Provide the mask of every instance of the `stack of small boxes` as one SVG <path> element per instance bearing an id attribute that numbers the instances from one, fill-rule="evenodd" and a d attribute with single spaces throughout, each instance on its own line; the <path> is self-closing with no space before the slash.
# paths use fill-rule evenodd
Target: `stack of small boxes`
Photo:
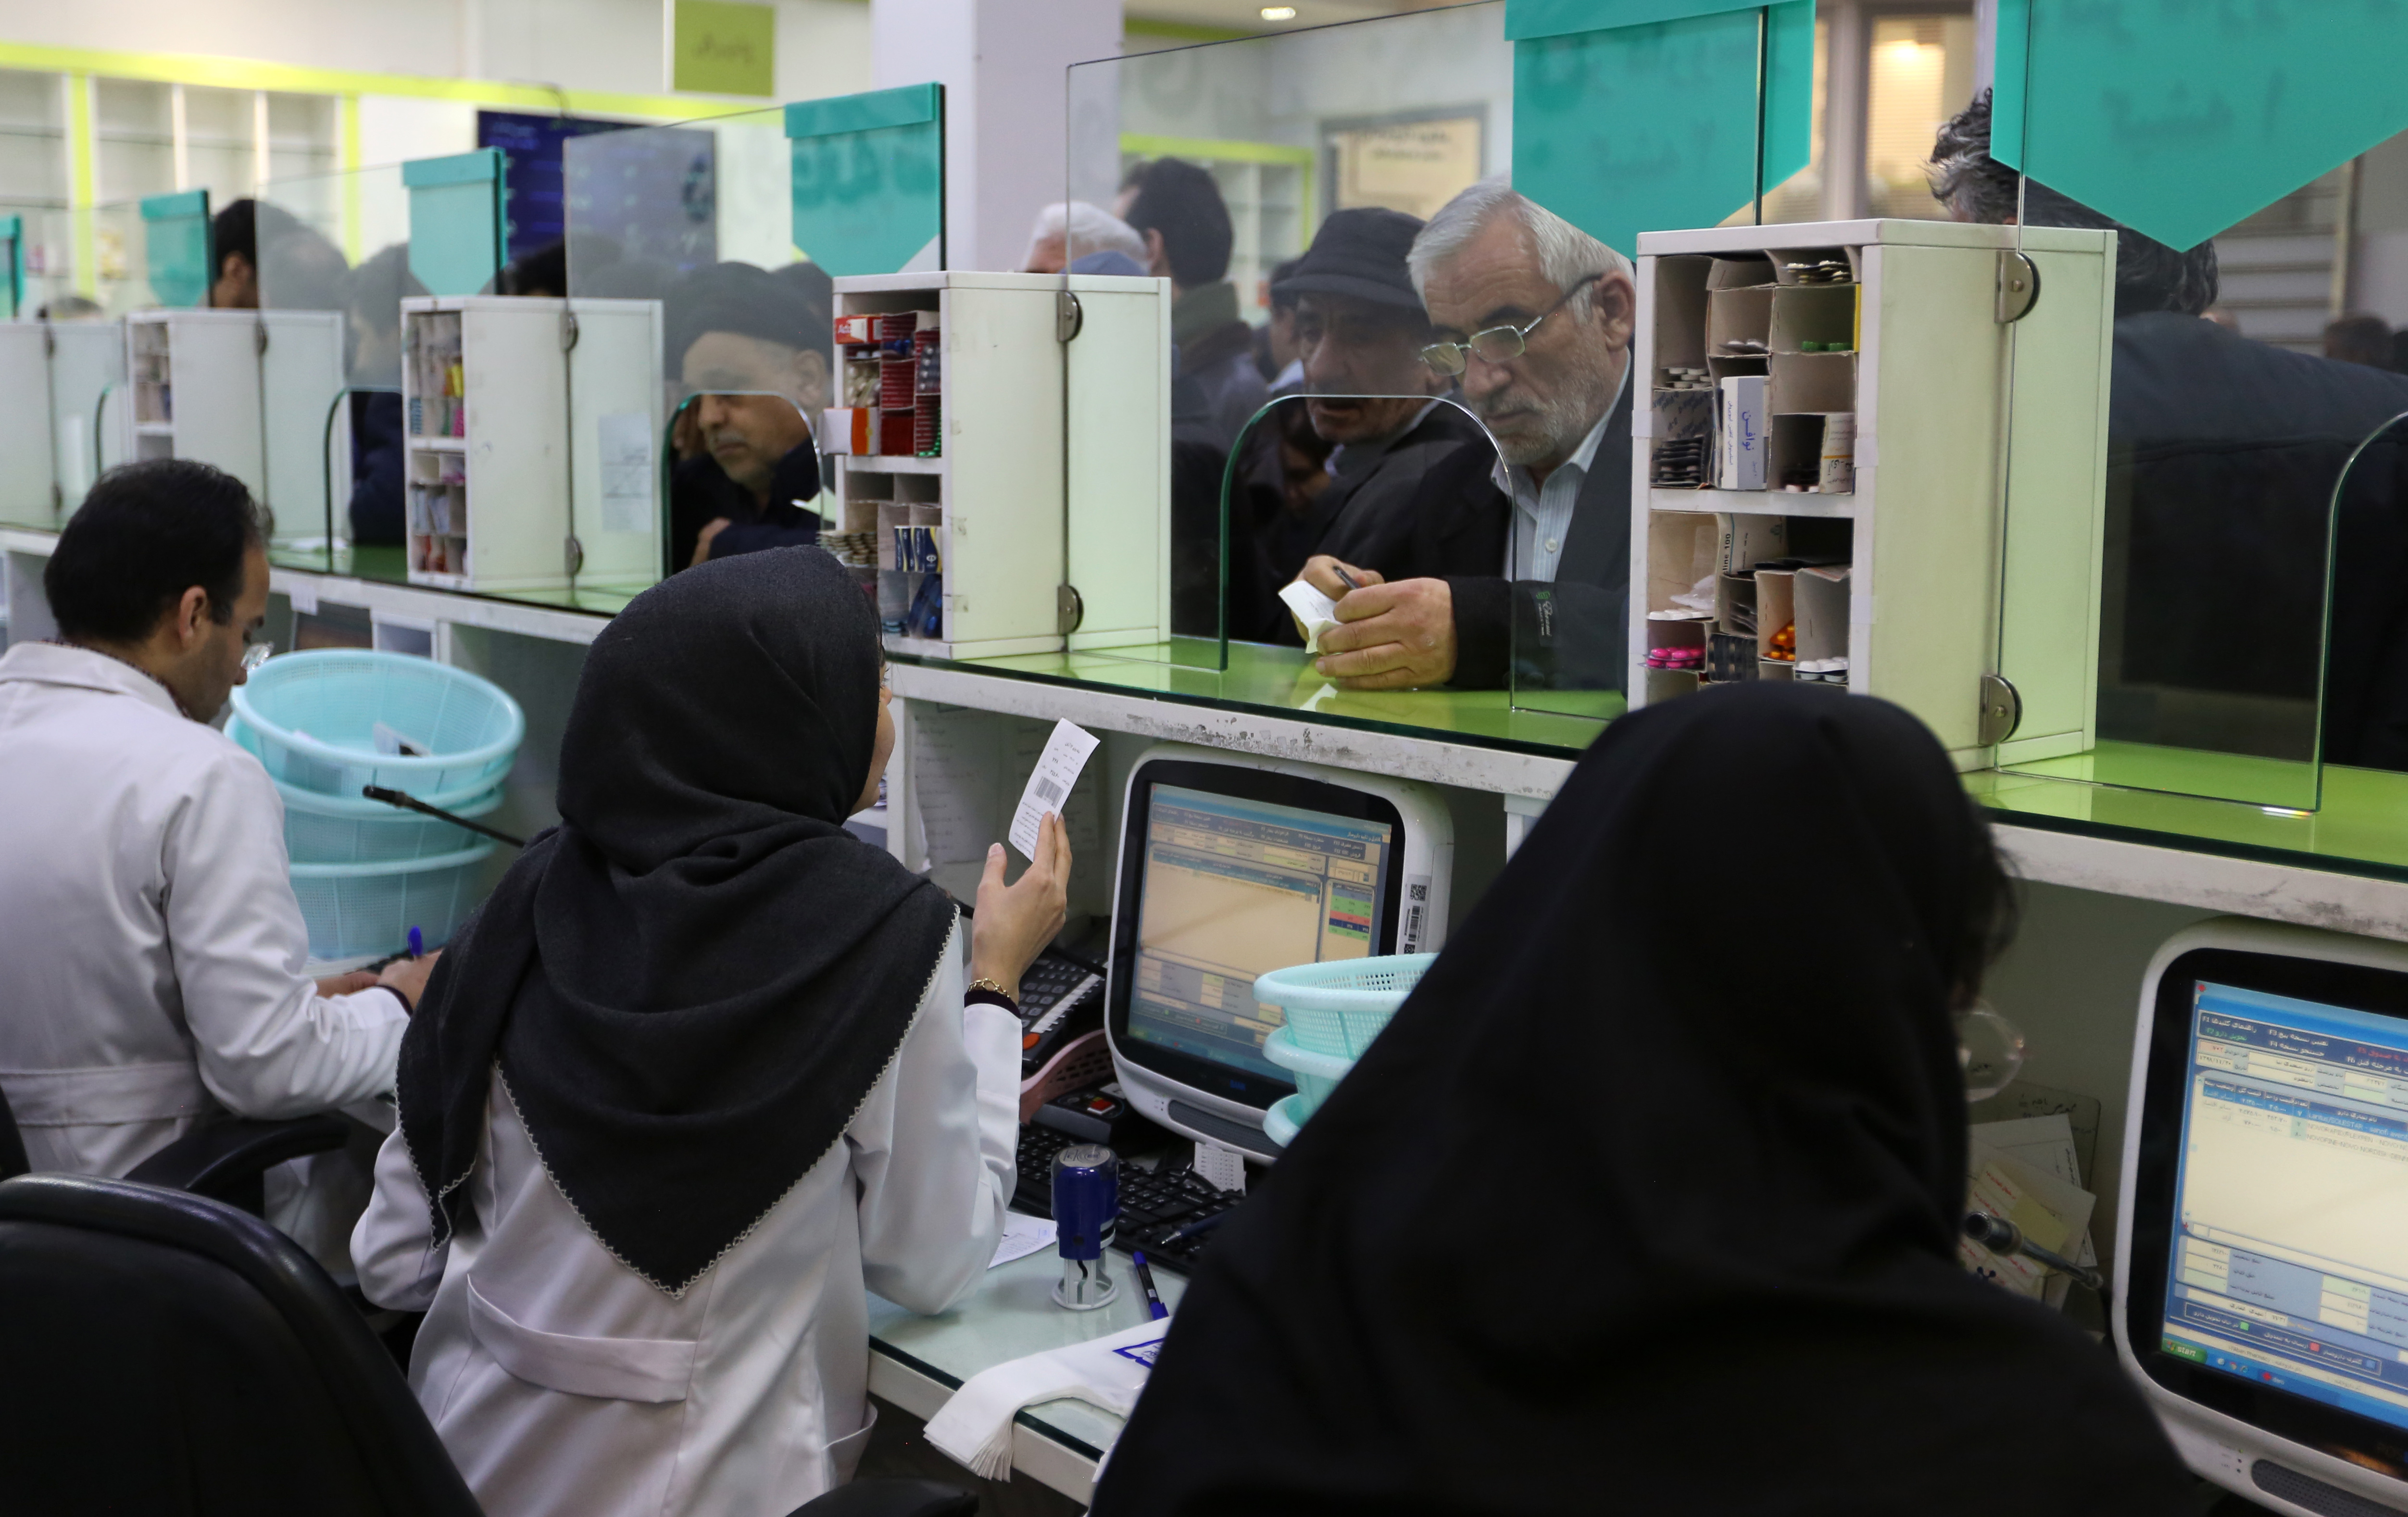
<path id="1" fill-rule="evenodd" d="M 930 458 L 941 455 L 941 339 L 939 312 L 923 310 L 838 317 L 834 330 L 840 364 L 842 406 L 826 410 L 821 442 L 825 452 L 855 456 L 900 456 Z"/>

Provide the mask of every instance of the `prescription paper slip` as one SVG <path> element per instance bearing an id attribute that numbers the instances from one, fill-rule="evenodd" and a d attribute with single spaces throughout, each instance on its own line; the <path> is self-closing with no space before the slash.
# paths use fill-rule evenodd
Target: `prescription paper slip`
<path id="1" fill-rule="evenodd" d="M 1045 812 L 1060 813 L 1090 755 L 1100 739 L 1066 720 L 1057 720 L 1024 790 L 1008 834 L 1009 841 L 1025 857 L 1032 859 L 1039 841 L 1040 819 Z"/>
<path id="2" fill-rule="evenodd" d="M 1008 1210 L 1004 1214 L 1003 1231 L 988 1267 L 994 1268 L 1054 1246 L 1058 1230 L 1054 1222 Z"/>
<path id="3" fill-rule="evenodd" d="M 1279 596 L 1296 617 L 1302 630 L 1309 651 L 1316 654 L 1320 652 L 1320 638 L 1326 629 L 1338 623 L 1336 602 L 1308 582 L 1298 579 L 1280 590 Z"/>

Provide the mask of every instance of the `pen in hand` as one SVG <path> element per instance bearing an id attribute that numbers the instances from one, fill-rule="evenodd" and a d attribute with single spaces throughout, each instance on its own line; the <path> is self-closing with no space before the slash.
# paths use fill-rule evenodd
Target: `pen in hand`
<path id="1" fill-rule="evenodd" d="M 1332 572 L 1350 593 L 1361 588 L 1345 568 L 1333 561 L 1331 565 Z"/>

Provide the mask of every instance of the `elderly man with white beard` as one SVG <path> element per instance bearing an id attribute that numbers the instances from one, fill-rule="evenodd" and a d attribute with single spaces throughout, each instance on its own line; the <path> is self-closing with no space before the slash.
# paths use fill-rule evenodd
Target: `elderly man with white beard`
<path id="1" fill-rule="evenodd" d="M 1345 688 L 1499 687 L 1511 679 L 1526 688 L 1618 689 L 1623 685 L 1628 587 L 1631 380 L 1629 373 L 1636 291 L 1627 259 L 1513 191 L 1501 177 L 1474 184 L 1440 209 L 1415 240 L 1408 263 L 1436 332 L 1424 361 L 1441 374 L 1459 374 L 1463 398 L 1496 440 L 1472 442 L 1432 466 L 1413 499 L 1413 544 L 1385 576 L 1324 556 L 1310 561 L 1302 577 L 1337 599 L 1339 625 L 1323 633 L 1317 669 Z"/>

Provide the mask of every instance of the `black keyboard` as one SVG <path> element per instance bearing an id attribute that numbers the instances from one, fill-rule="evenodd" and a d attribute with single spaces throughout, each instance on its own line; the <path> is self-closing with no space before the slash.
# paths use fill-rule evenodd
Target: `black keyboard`
<path id="1" fill-rule="evenodd" d="M 1104 979 L 1050 949 L 1032 963 L 1021 978 L 1019 1009 L 1024 1028 L 1023 1055 L 1024 1077 L 1036 1073 L 1067 1040 L 1100 1024 Z"/>
<path id="2" fill-rule="evenodd" d="M 1116 1241 L 1123 1250 L 1144 1250 L 1150 1263 L 1186 1275 L 1217 1230 L 1171 1242 L 1172 1236 L 1193 1224 L 1234 1209 L 1245 1199 L 1241 1193 L 1219 1190 L 1185 1166 L 1146 1172 L 1124 1162 L 1119 1173 L 1120 1217 Z M 1052 1171 L 1054 1156 L 1064 1148 L 1085 1140 L 1049 1127 L 1031 1123 L 1021 1126 L 1018 1153 L 1019 1180 L 1012 1205 L 1015 1209 L 1037 1217 L 1050 1217 Z"/>

